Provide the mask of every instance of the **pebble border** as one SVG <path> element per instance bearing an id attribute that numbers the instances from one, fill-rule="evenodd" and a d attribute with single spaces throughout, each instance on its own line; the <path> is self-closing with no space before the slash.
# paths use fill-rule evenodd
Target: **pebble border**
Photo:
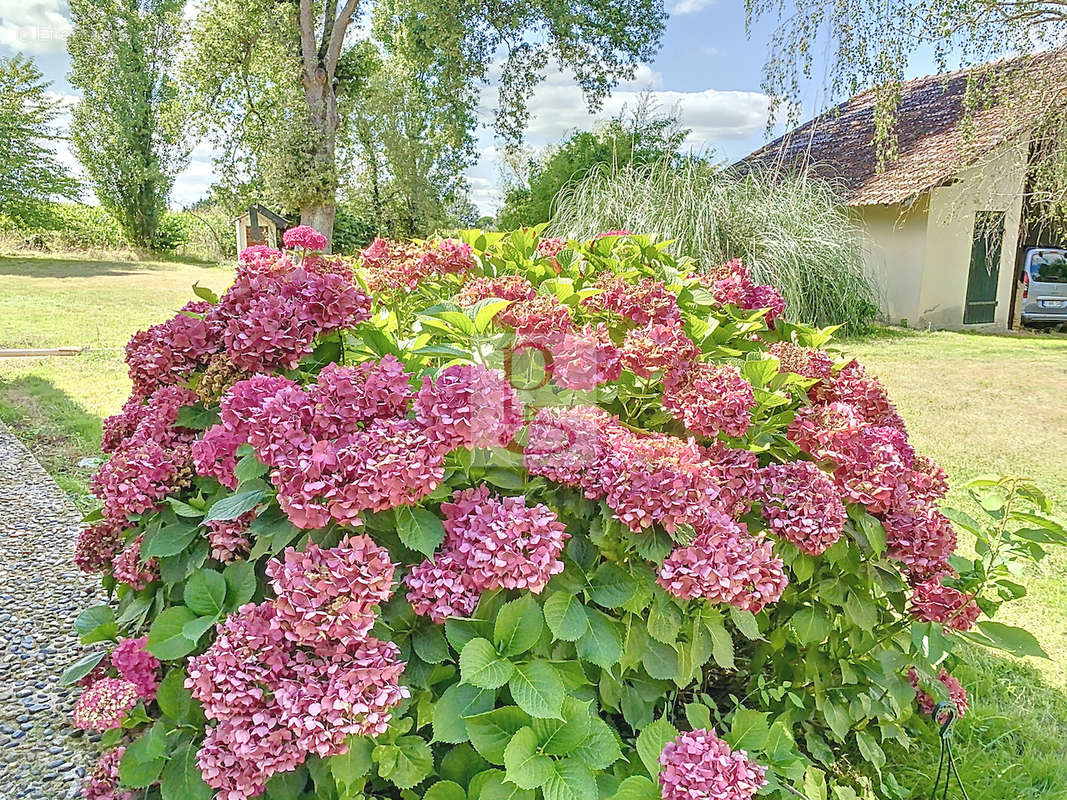
<path id="1" fill-rule="evenodd" d="M 73 566 L 74 543 L 82 515 L 20 441 L 0 422 L 0 797 L 15 800 L 54 800 L 76 797 L 87 768 L 94 759 L 96 734 L 88 736 L 70 723 L 70 714 L 80 688 L 59 686 L 58 676 L 84 652 L 73 629 L 73 620 L 85 608 L 103 601 L 98 581 Z"/>

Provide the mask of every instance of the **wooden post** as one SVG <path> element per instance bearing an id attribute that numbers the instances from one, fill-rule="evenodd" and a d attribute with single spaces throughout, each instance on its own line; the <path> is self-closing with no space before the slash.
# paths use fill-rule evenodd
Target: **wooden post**
<path id="1" fill-rule="evenodd" d="M 75 356 L 80 355 L 83 351 L 83 347 L 61 347 L 57 348 L 39 348 L 17 349 L 0 349 L 0 358 L 7 357 L 38 357 L 61 356 Z"/>

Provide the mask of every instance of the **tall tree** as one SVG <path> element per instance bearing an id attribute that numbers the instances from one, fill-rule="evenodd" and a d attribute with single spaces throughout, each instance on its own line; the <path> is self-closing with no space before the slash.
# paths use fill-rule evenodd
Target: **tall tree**
<path id="1" fill-rule="evenodd" d="M 72 61 L 70 82 L 84 93 L 73 114 L 71 134 L 75 149 L 100 204 L 116 219 L 133 246 L 152 248 L 174 178 L 186 162 L 188 148 L 185 142 L 176 85 L 168 71 L 173 63 L 179 41 L 183 0 L 69 0 L 74 29 L 67 42 Z"/>
<path id="2" fill-rule="evenodd" d="M 440 58 L 407 27 L 379 17 L 377 28 L 380 43 L 363 42 L 347 51 L 350 59 L 349 74 L 355 75 L 342 97 L 341 108 L 348 121 L 341 164 L 352 167 L 353 182 L 346 195 L 368 210 L 378 229 L 396 236 L 425 235 L 436 228 L 456 222 L 456 209 L 464 203 L 468 187 L 462 173 L 477 158 L 472 132 L 475 125 L 473 87 L 442 72 Z M 455 102 L 466 93 L 466 100 Z"/>
<path id="3" fill-rule="evenodd" d="M 433 81 L 457 91 L 437 93 L 441 102 L 455 107 L 454 115 L 474 119 L 481 85 L 498 76 L 500 100 L 495 129 L 507 140 L 518 140 L 527 119 L 526 99 L 551 65 L 571 68 L 591 105 L 596 108 L 620 78 L 631 77 L 637 64 L 655 53 L 665 20 L 661 0 L 507 0 L 486 4 L 477 0 L 291 0 L 205 0 L 194 26 L 185 75 L 205 122 L 230 150 L 241 151 L 251 167 L 273 177 L 279 202 L 300 207 L 301 221 L 330 233 L 335 213 L 337 190 L 344 172 L 338 162 L 338 143 L 345 120 L 339 113 L 337 100 L 353 77 L 343 69 L 345 49 L 361 41 L 374 41 L 387 52 L 415 51 L 433 59 Z M 403 31 L 407 45 L 392 42 L 389 32 Z"/>
<path id="4" fill-rule="evenodd" d="M 42 74 L 33 61 L 21 55 L 0 59 L 0 176 L 0 215 L 19 223 L 33 223 L 46 214 L 48 201 L 56 197 L 77 197 L 78 184 L 56 157 L 52 143 L 58 139 L 54 126 L 59 111 L 57 102 L 48 95 L 49 83 L 42 80 Z"/>
<path id="5" fill-rule="evenodd" d="M 874 86 L 876 139 L 883 164 L 896 156 L 894 129 L 901 84 L 916 56 L 932 55 L 941 72 L 954 65 L 973 66 L 1021 52 L 1025 57 L 973 72 L 967 102 L 976 110 L 1001 102 L 1013 111 L 1017 132 L 1033 137 L 1037 157 L 1033 164 L 1031 186 L 1041 209 L 1067 220 L 1067 62 L 1067 58 L 1037 61 L 1041 48 L 1061 46 L 1067 36 L 1067 0 L 859 0 L 850 3 L 824 0 L 745 0 L 750 25 L 765 17 L 776 23 L 764 70 L 764 88 L 771 97 L 771 120 L 782 107 L 793 122 L 801 108 L 801 85 L 815 73 L 815 58 L 825 58 L 826 87 L 829 101 Z"/>

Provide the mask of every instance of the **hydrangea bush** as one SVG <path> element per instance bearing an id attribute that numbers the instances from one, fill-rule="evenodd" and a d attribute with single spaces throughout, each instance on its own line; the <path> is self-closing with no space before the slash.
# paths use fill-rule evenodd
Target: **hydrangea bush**
<path id="1" fill-rule="evenodd" d="M 616 230 L 587 243 L 539 238 L 535 230 L 405 243 L 376 240 L 354 262 L 321 254 L 322 235 L 301 227 L 285 233 L 286 250 L 245 249 L 233 284 L 219 298 L 205 288 L 176 317 L 135 335 L 126 351 L 134 395 L 105 425 L 104 448 L 112 454 L 93 481 L 101 505 L 78 540 L 76 561 L 101 576 L 112 602 L 83 611 L 76 627 L 92 651 L 63 676 L 84 686 L 73 722 L 102 734 L 105 752 L 83 788 L 86 798 L 390 798 L 405 800 L 746 800 L 752 797 L 894 797 L 902 794 L 886 763 L 885 744 L 907 748 L 924 715 L 966 712 L 966 691 L 951 674 L 952 648 L 965 640 L 1022 654 L 1041 651 L 1028 633 L 990 620 L 1000 603 L 1023 596 L 1019 571 L 1066 537 L 1039 491 L 1022 479 L 978 480 L 971 490 L 987 512 L 984 521 L 938 508 L 947 488 L 944 472 L 910 446 L 904 424 L 875 377 L 824 348 L 832 332 L 790 324 L 775 289 L 754 284 L 739 261 L 701 272 L 645 238 Z M 976 558 L 960 557 L 951 520 L 977 538 Z"/>

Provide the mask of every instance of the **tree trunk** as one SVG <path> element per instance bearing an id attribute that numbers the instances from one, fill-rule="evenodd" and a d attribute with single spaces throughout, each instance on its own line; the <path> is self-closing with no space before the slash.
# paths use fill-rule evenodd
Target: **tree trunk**
<path id="1" fill-rule="evenodd" d="M 303 65 L 302 80 L 308 107 L 310 166 L 312 183 L 317 186 L 316 195 L 301 204 L 301 221 L 319 230 L 327 239 L 327 251 L 331 250 L 336 208 L 336 193 L 338 182 L 336 158 L 336 140 L 339 123 L 335 79 L 345 33 L 356 11 L 358 0 L 346 0 L 339 10 L 337 0 L 328 0 L 322 10 L 324 15 L 322 30 L 317 42 L 315 4 L 310 0 L 299 0 L 298 15 L 301 60 Z"/>
<path id="2" fill-rule="evenodd" d="M 324 202 L 319 204 L 301 207 L 300 224 L 311 226 L 325 235 L 328 243 L 327 252 L 332 252 L 332 242 L 333 230 L 336 213 L 336 204 L 332 202 Z"/>
<path id="3" fill-rule="evenodd" d="M 320 66 L 312 73 L 304 72 L 303 81 L 308 107 L 312 139 L 309 143 L 311 150 L 311 166 L 323 188 L 321 195 L 315 201 L 304 204 L 301 208 L 301 223 L 313 227 L 325 235 L 328 243 L 326 251 L 332 250 L 333 229 L 336 213 L 336 135 L 339 125 L 336 94 L 326 69 Z"/>

